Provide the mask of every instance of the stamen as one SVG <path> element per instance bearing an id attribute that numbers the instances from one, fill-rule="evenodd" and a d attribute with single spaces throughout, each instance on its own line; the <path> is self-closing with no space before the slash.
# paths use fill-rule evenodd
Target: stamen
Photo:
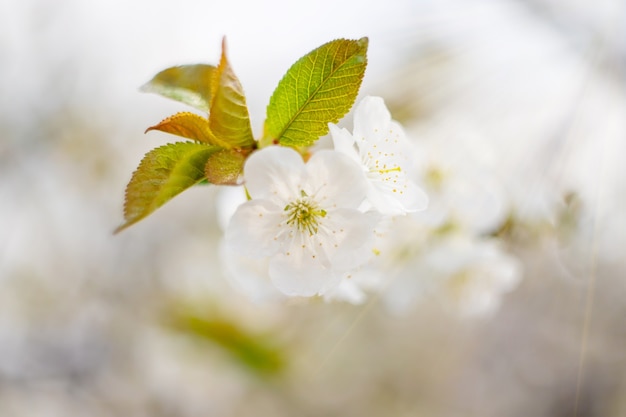
<path id="1" fill-rule="evenodd" d="M 307 232 L 311 237 L 318 232 L 319 219 L 325 217 L 327 213 L 325 210 L 319 208 L 318 204 L 308 196 L 304 190 L 301 190 L 301 198 L 294 201 L 285 206 L 284 211 L 287 212 L 287 225 L 294 226 L 301 232 Z"/>
<path id="2" fill-rule="evenodd" d="M 383 169 L 379 169 L 378 172 L 382 174 L 384 174 L 394 172 L 400 172 L 402 171 L 400 167 L 398 165 L 398 167 Z"/>

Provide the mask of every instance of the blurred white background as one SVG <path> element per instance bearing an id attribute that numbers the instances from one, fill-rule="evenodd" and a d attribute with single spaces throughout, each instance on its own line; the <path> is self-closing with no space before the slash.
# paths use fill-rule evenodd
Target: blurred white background
<path id="1" fill-rule="evenodd" d="M 622 159 L 626 152 L 626 4 L 619 0 L 488 0 L 324 1 L 305 3 L 282 1 L 90 1 L 3 0 L 0 13 L 0 416 L 205 416 L 282 415 L 579 416 L 626 416 L 626 169 Z M 122 222 L 123 190 L 144 153 L 174 138 L 142 131 L 184 106 L 137 90 L 157 72 L 171 65 L 218 61 L 221 36 L 227 35 L 230 60 L 246 91 L 255 133 L 260 134 L 268 97 L 288 67 L 306 52 L 332 39 L 370 37 L 369 63 L 361 93 L 384 96 L 393 114 L 417 141 L 436 143 L 440 152 L 462 159 L 467 155 L 455 144 L 462 139 L 504 189 L 507 213 L 514 213 L 514 233 L 504 234 L 509 249 L 524 263 L 523 281 L 493 316 L 469 321 L 449 314 L 434 303 L 425 302 L 403 316 L 391 315 L 375 298 L 363 305 L 310 301 L 257 305 L 232 290 L 222 273 L 217 249 L 220 233 L 214 210 L 215 189 L 206 186 L 190 189 L 139 224 L 113 237 L 112 230 Z M 204 344 L 192 342 L 180 333 L 203 333 L 190 325 L 170 326 L 190 309 L 212 323 Z M 242 359 L 262 341 L 272 347 L 253 360 Z"/>

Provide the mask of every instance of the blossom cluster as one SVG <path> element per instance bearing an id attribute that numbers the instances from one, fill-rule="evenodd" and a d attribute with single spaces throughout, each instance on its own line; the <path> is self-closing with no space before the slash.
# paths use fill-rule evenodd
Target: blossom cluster
<path id="1" fill-rule="evenodd" d="M 221 212 L 226 229 L 222 253 L 227 274 L 237 286 L 256 299 L 292 296 L 322 296 L 327 300 L 341 299 L 356 303 L 362 302 L 368 292 L 380 292 L 392 310 L 401 310 L 424 294 L 446 294 L 446 298 L 466 313 L 491 311 L 497 305 L 500 293 L 512 289 L 519 277 L 519 270 L 514 259 L 503 253 L 496 242 L 471 239 L 478 234 L 470 227 L 462 227 L 447 200 L 444 184 L 455 182 L 434 181 L 436 173 L 432 164 L 424 163 L 418 146 L 408 139 L 401 125 L 394 121 L 380 97 L 366 97 L 355 107 L 353 132 L 329 124 L 334 149 L 321 149 L 303 154 L 290 147 L 270 146 L 253 153 L 246 162 L 244 169 L 244 186 L 224 193 Z M 483 215 L 477 228 L 484 227 L 485 220 Z"/>

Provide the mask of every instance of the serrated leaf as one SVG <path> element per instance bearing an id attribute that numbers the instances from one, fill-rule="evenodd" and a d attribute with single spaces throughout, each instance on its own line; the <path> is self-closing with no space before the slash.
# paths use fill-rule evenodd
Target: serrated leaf
<path id="1" fill-rule="evenodd" d="M 357 40 L 338 39 L 325 44 L 301 58 L 287 71 L 274 92 L 267 107 L 266 134 L 263 141 L 265 145 L 275 142 L 288 146 L 309 146 L 320 137 L 328 133 L 328 123 L 337 123 L 351 108 L 357 96 L 367 63 L 368 38 Z"/>
<path id="2" fill-rule="evenodd" d="M 216 69 L 215 66 L 204 64 L 195 64 L 193 65 L 187 65 L 171 67 L 160 72 L 156 75 L 147 83 L 141 87 L 141 91 L 159 94 L 163 96 L 189 105 L 204 112 L 208 112 L 212 98 L 212 81 L 213 75 Z"/>
<path id="3" fill-rule="evenodd" d="M 172 134 L 196 141 L 218 146 L 223 145 L 214 139 L 211 133 L 207 119 L 196 114 L 188 112 L 181 112 L 167 118 L 156 125 L 148 128 L 145 132 L 156 130 Z"/>
<path id="4" fill-rule="evenodd" d="M 238 184 L 238 180 L 243 170 L 245 159 L 245 155 L 238 151 L 225 149 L 212 154 L 207 161 L 205 168 L 205 174 L 209 182 L 218 185 L 234 185 Z"/>
<path id="5" fill-rule="evenodd" d="M 213 96 L 210 107 L 209 122 L 211 131 L 218 140 L 225 142 L 236 148 L 252 148 L 255 144 L 252 133 L 247 105 L 242 86 L 231 68 L 226 55 L 226 43 L 224 38 L 222 42 L 222 53 L 220 63 L 213 76 L 212 85 Z"/>
<path id="6" fill-rule="evenodd" d="M 124 209 L 124 217 L 126 222 L 114 231 L 117 233 L 144 218 L 175 196 L 204 179 L 204 168 L 209 157 L 221 148 L 200 143 L 186 142 L 177 142 L 154 149 L 147 153 L 134 173 L 126 189 L 126 199 Z"/>

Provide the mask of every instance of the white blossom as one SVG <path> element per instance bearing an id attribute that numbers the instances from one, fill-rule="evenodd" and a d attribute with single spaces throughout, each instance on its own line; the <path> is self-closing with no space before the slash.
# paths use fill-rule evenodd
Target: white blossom
<path id="1" fill-rule="evenodd" d="M 493 313 L 499 306 L 503 295 L 516 287 L 521 279 L 521 265 L 517 259 L 505 253 L 498 245 L 497 239 L 472 239 L 460 234 L 431 239 L 426 245 L 419 245 L 411 247 L 402 246 L 386 255 L 397 263 L 395 271 L 389 271 L 384 300 L 392 312 L 403 313 L 409 309 L 417 302 L 428 298 L 437 300 L 447 309 L 461 316 L 468 317 L 483 316 Z M 413 252 L 401 262 L 402 254 L 406 255 Z"/>
<path id="2" fill-rule="evenodd" d="M 444 119 L 411 130 L 421 139 L 415 143 L 415 151 L 412 157 L 418 174 L 415 179 L 425 189 L 429 197 L 429 208 L 419 214 L 422 219 L 436 228 L 446 224 L 453 224 L 464 229 L 470 234 L 486 234 L 494 231 L 504 222 L 509 211 L 500 179 L 494 170 L 495 156 L 484 136 L 472 131 L 471 127 L 457 120 L 452 121 Z"/>
<path id="3" fill-rule="evenodd" d="M 268 274 L 273 284 L 284 294 L 295 296 L 310 296 L 324 293 L 338 284 L 343 274 L 367 261 L 371 255 L 374 228 L 379 216 L 357 210 L 366 196 L 367 184 L 365 178 L 358 165 L 345 156 L 335 151 L 320 151 L 315 153 L 306 164 L 295 150 L 283 147 L 269 147 L 252 154 L 246 162 L 244 169 L 245 184 L 251 199 L 240 206 L 233 215 L 225 233 L 226 249 L 242 257 L 268 259 Z"/>
<path id="4" fill-rule="evenodd" d="M 428 257 L 428 263 L 444 274 L 445 278 L 439 283 L 437 295 L 446 307 L 463 316 L 481 316 L 493 313 L 500 306 L 502 295 L 516 288 L 521 278 L 521 266 L 518 260 L 502 251 L 494 240 L 474 241 L 466 240 L 450 240 L 447 245 L 431 252 Z"/>
<path id="5" fill-rule="evenodd" d="M 367 96 L 358 104 L 354 113 L 354 126 L 352 134 L 345 129 L 341 129 L 335 125 L 329 124 L 330 131 L 336 150 L 345 154 L 360 164 L 368 179 L 367 201 L 379 212 L 386 215 L 395 215 L 424 210 L 429 202 L 425 193 L 410 179 L 407 171 L 410 165 L 408 159 L 410 144 L 406 138 L 402 127 L 396 122 L 392 120 L 382 98 Z"/>

